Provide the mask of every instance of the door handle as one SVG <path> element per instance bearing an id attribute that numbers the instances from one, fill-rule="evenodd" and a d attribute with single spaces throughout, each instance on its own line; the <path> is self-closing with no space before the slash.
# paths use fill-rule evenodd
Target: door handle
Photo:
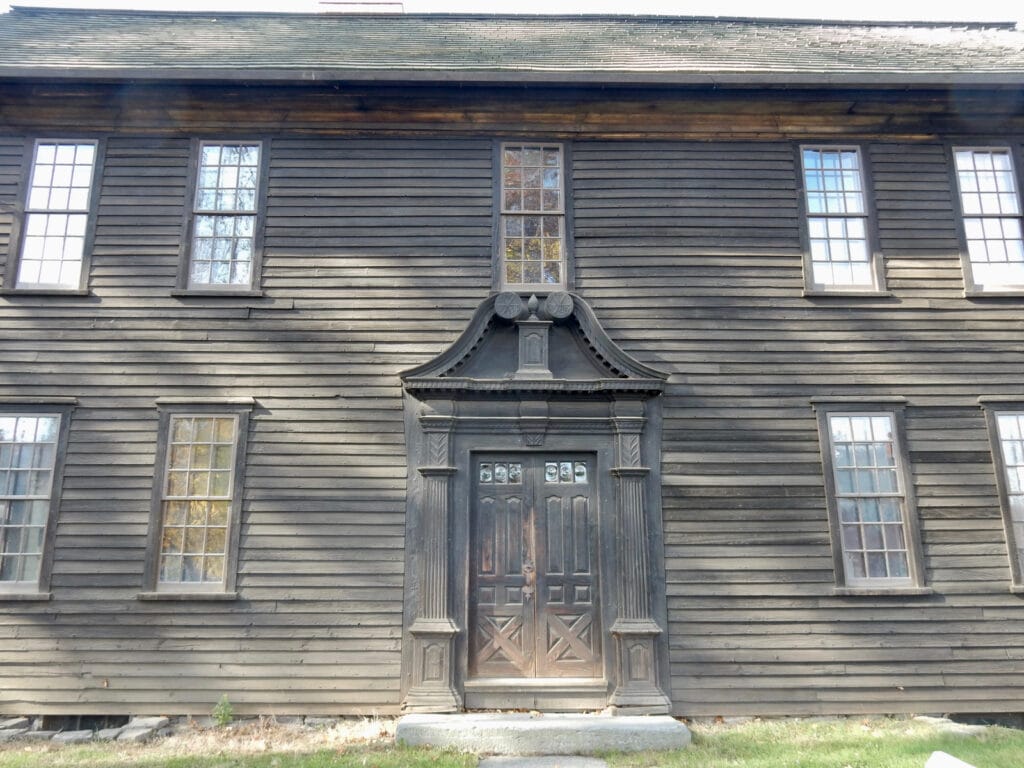
<path id="1" fill-rule="evenodd" d="M 525 583 L 522 591 L 524 600 L 531 600 L 535 592 L 535 580 L 536 582 L 535 568 L 532 562 L 528 560 L 523 563 L 522 572 L 525 579 Z"/>

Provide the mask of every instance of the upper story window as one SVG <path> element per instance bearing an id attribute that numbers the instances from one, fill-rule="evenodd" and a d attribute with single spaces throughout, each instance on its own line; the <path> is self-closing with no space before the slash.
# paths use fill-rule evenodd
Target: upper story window
<path id="1" fill-rule="evenodd" d="M 964 266 L 968 289 L 982 291 L 1003 290 L 1024 291 L 1024 241 L 1022 235 L 1020 203 L 1011 153 L 1008 148 L 956 148 L 954 154 L 967 256 Z"/>
<path id="2" fill-rule="evenodd" d="M 901 441 L 898 410 L 847 410 L 845 404 L 819 407 L 820 430 L 838 585 L 853 589 L 897 589 L 916 588 L 923 582 L 918 543 L 919 537 L 913 513 L 913 504 Z"/>
<path id="3" fill-rule="evenodd" d="M 35 145 L 26 198 L 22 237 L 15 287 L 19 289 L 72 290 L 80 289 L 83 283 L 87 236 L 98 143 L 91 141 L 62 141 L 40 140 Z"/>
<path id="4" fill-rule="evenodd" d="M 191 243 L 187 287 L 192 289 L 247 290 L 254 285 L 257 265 L 257 222 L 261 197 L 261 145 L 257 143 L 234 144 L 203 142 L 200 146 L 193 211 Z"/>
<path id="5" fill-rule="evenodd" d="M 566 262 L 564 159 L 563 146 L 556 144 L 529 144 L 507 143 L 501 146 L 501 196 L 500 287 L 507 290 L 545 292 L 567 287 Z"/>
<path id="6" fill-rule="evenodd" d="M 71 409 L 38 410 L 30 407 L 14 410 L 0 406 L 0 593 L 9 594 L 42 592 L 47 588 L 48 576 L 46 570 L 47 550 L 52 513 L 57 505 L 59 494 L 59 477 L 65 432 L 64 425 Z"/>
<path id="7" fill-rule="evenodd" d="M 863 168 L 858 148 L 802 147 L 801 152 L 805 200 L 808 255 L 805 270 L 808 289 L 812 291 L 873 291 L 882 289 L 882 276 L 880 266 L 874 257 L 868 230 L 868 212 Z"/>

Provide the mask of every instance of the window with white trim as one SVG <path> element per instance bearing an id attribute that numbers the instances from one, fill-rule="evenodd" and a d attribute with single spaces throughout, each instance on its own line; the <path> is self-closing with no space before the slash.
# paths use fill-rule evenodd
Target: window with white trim
<path id="1" fill-rule="evenodd" d="M 998 443 L 998 456 L 1002 474 L 1002 499 L 1009 537 L 1010 556 L 1013 561 L 1014 581 L 1020 584 L 1024 568 L 1024 411 L 1002 411 L 994 413 L 994 418 Z"/>
<path id="2" fill-rule="evenodd" d="M 825 482 L 838 587 L 854 590 L 923 590 L 924 575 L 920 555 L 920 538 L 916 523 L 913 499 L 902 443 L 902 408 L 873 407 L 868 403 L 852 410 L 847 403 L 817 405 Z"/>
<path id="3" fill-rule="evenodd" d="M 188 269 L 188 287 L 195 289 L 249 289 L 253 284 L 255 272 L 257 229 L 260 194 L 261 145 L 257 143 L 235 144 L 204 142 L 200 144 L 193 212 L 191 247 Z"/>
<path id="4" fill-rule="evenodd" d="M 501 202 L 500 284 L 503 289 L 518 291 L 551 291 L 567 287 L 566 262 L 564 161 L 563 146 L 556 144 L 532 144 L 506 143 L 501 146 Z"/>
<path id="5" fill-rule="evenodd" d="M 808 244 L 807 283 L 811 290 L 847 290 L 868 291 L 880 288 L 881 277 L 873 257 L 868 228 L 868 212 L 863 169 L 859 150 L 855 148 L 803 147 L 801 151 Z"/>
<path id="6" fill-rule="evenodd" d="M 241 416 L 233 413 L 189 413 L 169 413 L 159 514 L 160 526 L 156 582 L 158 590 L 222 590 L 227 582 L 233 527 L 237 525 L 236 474 L 239 470 L 238 442 Z"/>
<path id="7" fill-rule="evenodd" d="M 82 288 L 87 233 L 98 144 L 93 141 L 39 140 L 35 145 L 26 198 L 16 282 L 15 287 L 19 289 L 73 290 Z"/>
<path id="8" fill-rule="evenodd" d="M 1024 241 L 1022 237 L 1021 210 L 1012 156 L 1008 148 L 955 148 L 954 155 L 967 256 L 965 266 L 970 286 L 975 290 L 1024 290 Z"/>
<path id="9" fill-rule="evenodd" d="M 0 584 L 8 591 L 12 589 L 34 590 L 39 586 L 55 484 L 55 474 L 61 430 L 61 415 L 49 413 L 0 412 Z"/>

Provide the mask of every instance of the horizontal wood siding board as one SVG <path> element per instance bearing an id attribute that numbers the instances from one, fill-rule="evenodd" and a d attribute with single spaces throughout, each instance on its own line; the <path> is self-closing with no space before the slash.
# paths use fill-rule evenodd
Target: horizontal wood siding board
<path id="1" fill-rule="evenodd" d="M 12 712 L 180 711 L 202 714 L 225 692 L 239 712 L 397 712 L 404 552 L 405 460 L 399 371 L 432 358 L 457 336 L 491 285 L 492 139 L 504 136 L 572 139 L 576 285 L 614 339 L 637 358 L 672 373 L 664 395 L 663 490 L 672 697 L 677 714 L 693 716 L 1019 710 L 1024 604 L 1007 590 L 1009 572 L 987 433 L 976 397 L 993 391 L 1024 397 L 1018 345 L 1024 326 L 1018 303 L 965 300 L 945 139 L 1024 130 L 1024 121 L 995 95 L 777 93 L 768 101 L 753 94 L 548 92 L 500 93 L 465 88 L 455 109 L 449 92 L 435 89 L 309 89 L 303 98 L 276 88 L 152 90 L 39 85 L 5 89 L 0 111 L 0 260 L 4 259 L 27 136 L 43 129 L 110 133 L 99 195 L 90 297 L 0 299 L 0 395 L 76 396 L 50 602 L 6 604 L 0 618 L 0 710 Z M 220 603 L 139 601 L 155 450 L 157 397 L 217 397 L 254 396 L 241 533 L 238 600 Z M 810 398 L 824 395 L 903 395 L 930 597 L 835 596 L 819 446 Z M 262 297 L 174 298 L 191 137 L 271 138 Z M 860 143 L 870 164 L 876 219 L 892 297 L 804 298 L 795 141 Z"/>
<path id="2" fill-rule="evenodd" d="M 263 279 L 267 299 L 175 298 L 169 294 L 176 284 L 190 145 L 188 138 L 110 137 L 99 199 L 91 284 L 94 297 L 64 301 L 35 296 L 0 302 L 0 397 L 72 394 L 80 401 L 72 422 L 49 603 L 7 603 L 0 617 L 0 651 L 12 654 L 0 671 L 0 710 L 37 713 L 180 712 L 203 714 L 225 693 L 239 713 L 396 713 L 398 702 L 404 547 L 405 459 L 399 371 L 430 358 L 454 338 L 489 286 L 491 215 L 491 140 L 311 140 L 279 138 L 272 141 Z M 236 602 L 140 601 L 155 453 L 158 397 L 216 398 L 228 395 L 257 398 L 249 432 Z M 0 138 L 0 197 L 12 201 L 23 158 L 23 137 Z"/>
<path id="3" fill-rule="evenodd" d="M 988 665 L 998 663 L 1011 680 L 1020 667 L 1004 653 L 1022 627 L 1024 605 L 1008 591 L 1009 571 L 985 421 L 972 393 L 997 386 L 1021 394 L 1018 305 L 965 305 L 946 149 L 940 142 L 868 144 L 880 242 L 897 302 L 869 297 L 815 302 L 803 298 L 792 144 L 691 143 L 578 142 L 574 145 L 577 282 L 607 329 L 631 353 L 672 373 L 664 400 L 663 489 L 672 691 L 676 714 L 691 716 L 984 710 L 986 705 L 1021 707 L 1010 683 L 1003 694 L 991 691 L 1006 681 Z M 907 423 L 928 583 L 937 594 L 920 598 L 835 596 L 819 444 L 810 397 L 871 394 L 908 397 Z M 773 168 L 768 180 L 759 171 L 769 157 Z"/>

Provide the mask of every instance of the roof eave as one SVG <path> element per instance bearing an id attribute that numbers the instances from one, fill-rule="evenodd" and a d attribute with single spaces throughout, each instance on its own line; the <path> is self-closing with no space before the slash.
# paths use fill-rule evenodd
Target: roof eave
<path id="1" fill-rule="evenodd" d="M 667 85 L 741 88 L 746 86 L 797 87 L 833 86 L 850 87 L 920 88 L 957 86 L 1024 87 L 1024 72 L 924 72 L 864 71 L 840 72 L 786 71 L 764 72 L 725 71 L 705 72 L 655 71 L 466 69 L 378 68 L 297 68 L 95 67 L 44 67 L 0 66 L 0 80 L 119 82 L 186 82 L 205 83 L 224 82 L 313 84 L 323 82 L 370 82 L 436 84 L 454 83 L 571 85 L 582 84 L 599 86 L 622 85 Z"/>

